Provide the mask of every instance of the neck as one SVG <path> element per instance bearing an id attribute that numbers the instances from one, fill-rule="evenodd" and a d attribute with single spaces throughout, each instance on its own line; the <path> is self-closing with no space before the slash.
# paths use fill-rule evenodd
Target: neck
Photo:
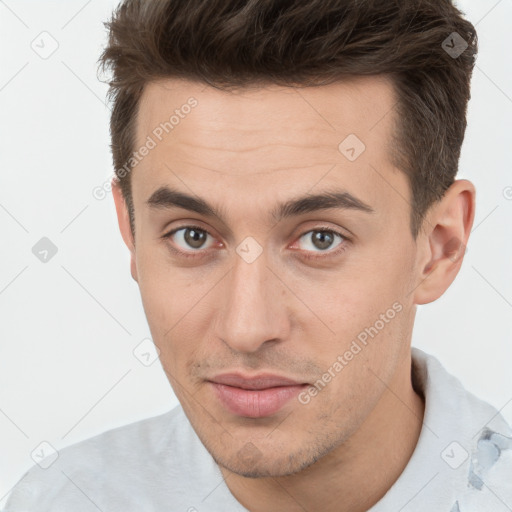
<path id="1" fill-rule="evenodd" d="M 411 356 L 409 352 L 404 362 L 399 365 L 400 370 L 386 387 L 376 407 L 350 439 L 304 470 L 296 474 L 275 478 L 245 478 L 221 467 L 221 471 L 231 492 L 242 505 L 252 512 L 265 512 L 269 510 L 279 510 L 283 512 L 300 512 L 318 510 L 329 512 L 365 512 L 381 499 L 396 481 L 406 466 L 416 446 L 421 430 L 424 413 L 424 401 L 413 389 L 411 378 Z"/>

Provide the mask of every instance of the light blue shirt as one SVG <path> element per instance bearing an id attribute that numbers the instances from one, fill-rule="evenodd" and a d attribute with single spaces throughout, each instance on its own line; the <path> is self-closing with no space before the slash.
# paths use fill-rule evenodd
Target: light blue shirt
<path id="1" fill-rule="evenodd" d="M 30 469 L 15 487 L 7 501 L 6 512 L 248 512 L 230 492 L 217 465 L 197 436 L 182 409 L 180 405 L 165 414 L 120 427 L 62 449 L 55 460 L 44 461 Z M 398 479 L 382 499 L 371 508 L 370 512 L 512 512 L 512 430 L 496 409 L 465 390 L 459 380 L 449 374 L 435 357 L 413 347 L 412 358 L 416 385 L 425 396 L 425 416 L 418 443 L 408 464 Z"/>

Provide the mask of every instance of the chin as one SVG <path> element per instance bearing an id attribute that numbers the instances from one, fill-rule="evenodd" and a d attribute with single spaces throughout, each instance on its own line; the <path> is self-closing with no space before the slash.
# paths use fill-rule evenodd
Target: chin
<path id="1" fill-rule="evenodd" d="M 263 453 L 252 444 L 248 442 L 237 452 L 227 456 L 225 455 L 217 457 L 214 453 L 212 456 L 217 464 L 231 472 L 247 478 L 283 477 L 298 473 L 310 466 L 331 450 L 327 449 L 323 452 L 318 452 L 312 453 L 311 447 L 308 451 L 300 450 L 293 453 L 288 452 L 281 454 L 276 452 L 276 450 L 269 449 L 269 453 Z"/>

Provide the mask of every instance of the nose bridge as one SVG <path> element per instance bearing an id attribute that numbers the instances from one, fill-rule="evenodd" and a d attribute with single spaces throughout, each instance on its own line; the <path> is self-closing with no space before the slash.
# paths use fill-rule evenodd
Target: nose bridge
<path id="1" fill-rule="evenodd" d="M 233 349 L 242 352 L 254 352 L 266 341 L 279 339 L 284 336 L 283 327 L 286 321 L 286 316 L 283 303 L 279 301 L 280 289 L 278 281 L 273 274 L 267 267 L 268 261 L 264 251 L 252 261 L 241 252 L 241 257 L 237 252 L 234 257 L 233 267 L 226 280 L 222 292 L 223 306 L 219 313 L 217 325 L 217 335 Z M 244 249 L 243 242 L 238 248 L 239 252 Z"/>

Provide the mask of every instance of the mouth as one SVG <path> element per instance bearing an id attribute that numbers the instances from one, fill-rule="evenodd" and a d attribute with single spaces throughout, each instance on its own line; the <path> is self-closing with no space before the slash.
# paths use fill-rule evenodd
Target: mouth
<path id="1" fill-rule="evenodd" d="M 267 374 L 248 377 L 234 373 L 230 373 L 217 376 L 207 381 L 221 405 L 229 412 L 235 415 L 252 418 L 261 418 L 271 416 L 279 411 L 294 397 L 310 384 L 275 375 Z"/>

